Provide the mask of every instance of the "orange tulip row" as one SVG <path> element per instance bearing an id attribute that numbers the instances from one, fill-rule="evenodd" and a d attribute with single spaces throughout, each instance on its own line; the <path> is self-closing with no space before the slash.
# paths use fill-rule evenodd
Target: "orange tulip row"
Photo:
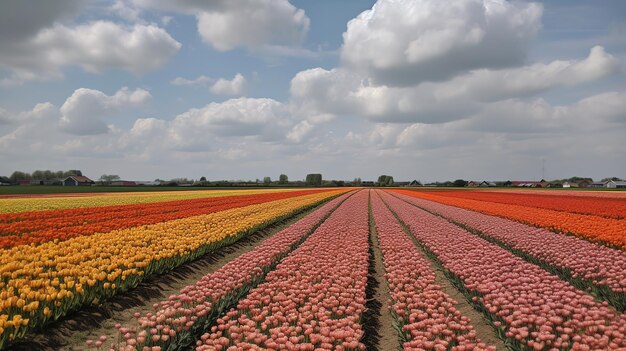
<path id="1" fill-rule="evenodd" d="M 507 204 L 548 209 L 558 211 L 600 216 L 609 218 L 624 219 L 626 216 L 626 198 L 612 198 L 594 197 L 572 196 L 561 193 L 558 194 L 552 193 L 548 195 L 528 194 L 487 191 L 439 191 L 434 194 L 441 196 Z"/>
<path id="2" fill-rule="evenodd" d="M 393 190 L 396 192 L 407 195 L 488 214 L 498 216 L 561 233 L 570 234 L 593 241 L 608 244 L 619 248 L 626 249 L 626 220 L 557 211 L 540 208 L 480 201 L 468 199 L 449 197 L 427 192 L 403 190 Z"/>

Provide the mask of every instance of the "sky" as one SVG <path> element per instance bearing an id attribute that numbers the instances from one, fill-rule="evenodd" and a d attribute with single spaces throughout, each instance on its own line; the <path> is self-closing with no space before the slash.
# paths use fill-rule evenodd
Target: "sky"
<path id="1" fill-rule="evenodd" d="M 0 0 L 0 176 L 16 171 L 79 169 L 95 180 L 103 174 L 116 174 L 127 180 L 171 179 L 176 177 L 245 180 L 287 174 L 291 180 L 302 179 L 309 173 L 322 173 L 325 179 L 374 179 L 386 173 L 398 180 L 531 180 L 579 177 L 626 177 L 626 1 L 587 1 L 421 0 L 297 0 L 127 0 L 105 1 L 57 0 Z"/>

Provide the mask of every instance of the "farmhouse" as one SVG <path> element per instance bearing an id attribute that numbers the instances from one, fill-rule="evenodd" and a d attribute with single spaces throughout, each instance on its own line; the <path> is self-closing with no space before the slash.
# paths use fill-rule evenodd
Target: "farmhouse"
<path id="1" fill-rule="evenodd" d="M 609 188 L 626 188 L 626 181 L 619 181 L 611 180 L 606 183 L 606 187 Z"/>
<path id="2" fill-rule="evenodd" d="M 470 181 L 465 185 L 468 187 L 478 187 L 481 183 L 482 182 L 476 181 Z"/>
<path id="3" fill-rule="evenodd" d="M 421 187 L 422 185 L 419 181 L 415 180 L 412 181 L 406 186 L 411 187 Z"/>
<path id="4" fill-rule="evenodd" d="M 63 186 L 90 186 L 94 184 L 95 184 L 95 182 L 85 176 L 69 176 L 63 180 Z"/>

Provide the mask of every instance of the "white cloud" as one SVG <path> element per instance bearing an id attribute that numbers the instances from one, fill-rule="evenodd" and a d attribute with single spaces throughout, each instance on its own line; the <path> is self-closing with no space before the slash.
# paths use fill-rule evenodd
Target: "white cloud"
<path id="1" fill-rule="evenodd" d="M 364 77 L 345 68 L 337 68 L 330 70 L 318 68 L 301 71 L 291 80 L 291 93 L 295 101 L 305 109 L 318 113 L 349 114 L 358 115 L 373 121 L 382 122 L 411 123 L 442 123 L 469 117 L 481 110 L 486 103 L 521 97 L 531 96 L 559 86 L 568 86 L 586 83 L 598 80 L 619 72 L 619 63 L 617 59 L 604 51 L 603 47 L 594 47 L 587 58 L 582 60 L 556 61 L 547 64 L 539 63 L 517 68 L 494 70 L 483 69 L 470 71 L 449 80 L 440 82 L 424 82 L 408 87 L 395 87 L 374 84 L 368 77 Z"/>
<path id="2" fill-rule="evenodd" d="M 132 22 L 141 22 L 143 21 L 140 16 L 141 12 L 140 10 L 132 6 L 124 0 L 116 0 L 111 7 L 111 11 L 116 14 L 120 17 L 127 21 Z"/>
<path id="3" fill-rule="evenodd" d="M 13 118 L 9 113 L 9 112 L 2 108 L 0 108 L 0 125 L 13 123 Z"/>
<path id="4" fill-rule="evenodd" d="M 435 88 L 443 94 L 451 97 L 468 96 L 480 101 L 494 101 L 513 97 L 524 96 L 539 93 L 558 86 L 570 86 L 598 80 L 620 72 L 620 61 L 606 52 L 603 47 L 597 46 L 591 49 L 588 57 L 582 60 L 563 61 L 557 60 L 546 64 L 538 63 L 518 68 L 499 70 L 477 70 L 455 78 L 442 84 L 438 84 Z"/>
<path id="5" fill-rule="evenodd" d="M 60 123 L 61 128 L 68 133 L 78 135 L 91 135 L 109 132 L 109 128 L 105 122 L 104 118 L 126 108 L 136 107 L 142 105 L 151 98 L 150 92 L 142 89 L 137 89 L 131 92 L 128 88 L 124 87 L 111 96 L 108 96 L 101 91 L 83 88 L 77 89 L 64 103 L 60 109 L 62 116 Z"/>
<path id="6" fill-rule="evenodd" d="M 99 73 L 107 69 L 119 68 L 138 74 L 161 67 L 180 49 L 181 44 L 172 38 L 165 30 L 153 25 L 136 24 L 130 27 L 106 21 L 96 21 L 74 27 L 69 27 L 58 23 L 52 26 L 41 30 L 35 35 L 27 39 L 7 45 L 0 53 L 0 65 L 9 68 L 13 75 L 9 80 L 5 79 L 5 83 L 25 80 L 60 77 L 62 68 L 71 65 L 77 65 L 89 72 Z"/>
<path id="7" fill-rule="evenodd" d="M 239 47 L 257 49 L 268 45 L 283 46 L 299 46 L 308 32 L 310 20 L 301 9 L 295 7 L 286 0 L 248 0 L 232 1 L 228 0 L 206 1 L 178 1 L 174 2 L 162 0 L 135 0 L 135 5 L 141 8 L 151 8 L 197 16 L 197 30 L 203 41 L 211 45 L 219 51 L 227 51 Z"/>
<path id="8" fill-rule="evenodd" d="M 239 96 L 244 95 L 246 90 L 247 82 L 244 76 L 238 73 L 237 73 L 232 80 L 220 79 L 215 82 L 210 88 L 211 92 L 218 95 L 222 95 Z"/>
<path id="9" fill-rule="evenodd" d="M 377 83 L 404 86 L 424 81 L 446 79 L 466 70 L 485 68 L 500 68 L 520 65 L 525 61 L 530 43 L 539 30 L 542 11 L 541 4 L 490 0 L 466 0 L 451 2 L 443 2 L 435 0 L 380 0 L 369 10 L 365 11 L 348 23 L 341 54 L 344 64 L 374 78 Z"/>
<path id="10" fill-rule="evenodd" d="M 169 82 L 172 83 L 170 84 L 181 86 L 205 86 L 209 83 L 213 81 L 213 79 L 204 75 L 201 75 L 193 79 L 187 79 L 180 77 L 178 77 Z"/>
<path id="11" fill-rule="evenodd" d="M 199 151 L 210 147 L 214 142 L 213 137 L 252 137 L 261 140 L 271 141 L 283 139 L 287 130 L 293 123 L 287 107 L 280 102 L 270 99 L 237 98 L 220 103 L 212 103 L 200 109 L 192 109 L 176 117 L 169 125 L 168 131 L 173 147 L 178 149 Z"/>

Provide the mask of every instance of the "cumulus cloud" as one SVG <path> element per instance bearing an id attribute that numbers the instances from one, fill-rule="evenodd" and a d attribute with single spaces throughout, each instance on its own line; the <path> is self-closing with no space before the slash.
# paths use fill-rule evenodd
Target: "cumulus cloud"
<path id="1" fill-rule="evenodd" d="M 201 75 L 193 79 L 188 79 L 180 77 L 178 77 L 169 82 L 171 83 L 171 84 L 179 86 L 205 86 L 209 83 L 213 81 L 213 79 L 204 75 Z"/>
<path id="2" fill-rule="evenodd" d="M 211 86 L 210 91 L 215 94 L 220 95 L 224 95 L 237 96 L 244 95 L 246 90 L 247 82 L 244 76 L 238 73 L 237 73 L 232 80 L 222 79 L 224 78 L 218 80 Z"/>
<path id="3" fill-rule="evenodd" d="M 586 59 L 565 61 L 559 60 L 548 63 L 538 63 L 521 67 L 496 70 L 473 70 L 446 81 L 438 82 L 424 82 L 408 87 L 397 87 L 375 84 L 369 77 L 365 77 L 346 68 L 337 68 L 329 70 L 318 68 L 301 71 L 291 80 L 291 97 L 305 108 L 318 113 L 353 114 L 362 116 L 370 120 L 380 122 L 413 123 L 442 123 L 469 117 L 481 110 L 486 103 L 534 95 L 559 86 L 568 86 L 595 81 L 619 72 L 620 67 L 617 59 L 598 46 L 593 48 Z"/>
<path id="4" fill-rule="evenodd" d="M 95 21 L 86 24 L 70 27 L 58 23 L 40 30 L 33 36 L 26 39 L 8 44 L 0 53 L 0 65 L 9 68 L 13 73 L 12 80 L 18 82 L 22 80 L 56 77 L 61 76 L 61 68 L 70 65 L 77 65 L 89 72 L 97 73 L 107 69 L 118 68 L 138 74 L 161 67 L 180 49 L 181 45 L 164 30 L 154 25 L 137 24 L 130 26 L 122 25 L 107 21 Z"/>
<path id="5" fill-rule="evenodd" d="M 203 41 L 209 44 L 219 51 L 226 51 L 241 47 L 252 49 L 258 49 L 267 46 L 299 46 L 308 32 L 310 21 L 303 11 L 295 7 L 286 0 L 246 0 L 232 1 L 228 0 L 208 1 L 178 1 L 174 2 L 163 0 L 134 0 L 135 5 L 141 8 L 157 9 L 197 16 L 197 30 Z"/>
<path id="6" fill-rule="evenodd" d="M 450 3 L 433 0 L 379 0 L 373 7 L 349 22 L 341 52 L 341 57 L 344 64 L 372 77 L 378 83 L 401 86 L 412 85 L 423 81 L 444 80 L 464 71 L 483 68 L 500 68 L 520 65 L 525 61 L 529 47 L 541 26 L 542 8 L 540 4 L 491 0 L 463 0 Z"/>
<path id="7" fill-rule="evenodd" d="M 547 64 L 538 63 L 518 68 L 498 70 L 476 70 L 436 86 L 442 95 L 448 95 L 452 97 L 468 96 L 481 101 L 495 101 L 508 98 L 536 94 L 558 86 L 570 86 L 595 81 L 620 72 L 620 65 L 619 60 L 610 54 L 606 53 L 604 47 L 596 46 L 591 49 L 588 57 L 582 60 L 571 60 L 567 61 L 557 60 Z"/>
<path id="8" fill-rule="evenodd" d="M 77 89 L 64 103 L 60 109 L 62 116 L 60 123 L 61 128 L 68 133 L 78 135 L 89 135 L 100 134 L 108 132 L 109 128 L 105 122 L 104 118 L 123 109 L 140 106 L 150 99 L 151 95 L 148 91 L 141 89 L 137 89 L 132 91 L 124 87 L 111 96 L 106 95 L 101 91 L 83 88 Z"/>
<path id="9" fill-rule="evenodd" d="M 284 138 L 287 129 L 292 124 L 288 108 L 280 102 L 270 99 L 237 98 L 220 103 L 212 103 L 200 109 L 192 109 L 178 116 L 170 122 L 168 132 L 174 147 L 185 150 L 202 150 L 211 146 L 213 137 L 252 137 L 262 140 L 270 141 Z"/>

